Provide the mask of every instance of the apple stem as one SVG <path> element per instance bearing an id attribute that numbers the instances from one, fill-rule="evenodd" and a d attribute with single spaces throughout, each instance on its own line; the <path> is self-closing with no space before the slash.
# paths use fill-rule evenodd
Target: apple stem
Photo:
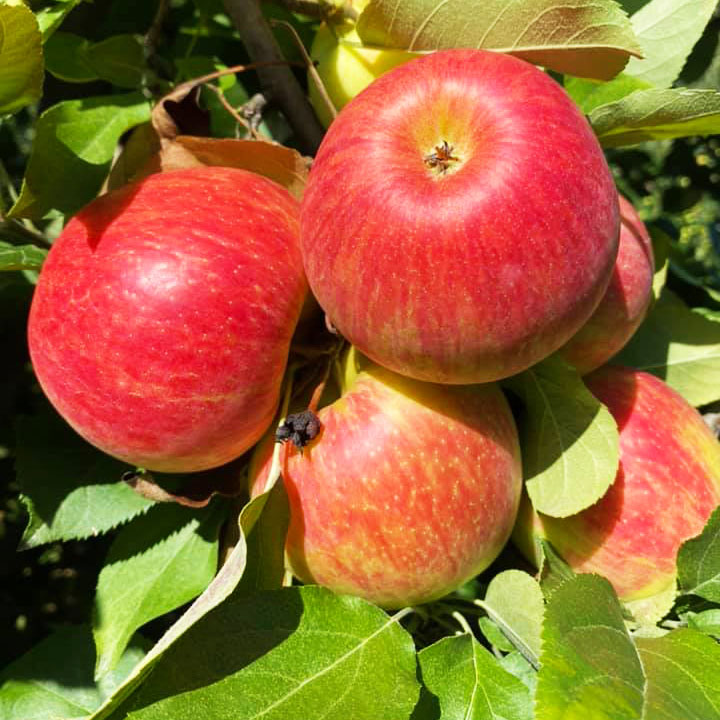
<path id="1" fill-rule="evenodd" d="M 466 633 L 473 636 L 472 630 L 466 618 L 458 611 L 452 611 L 451 615 L 458 623 L 462 627 L 462 632 L 457 631 L 457 634 L 462 634 Z"/>

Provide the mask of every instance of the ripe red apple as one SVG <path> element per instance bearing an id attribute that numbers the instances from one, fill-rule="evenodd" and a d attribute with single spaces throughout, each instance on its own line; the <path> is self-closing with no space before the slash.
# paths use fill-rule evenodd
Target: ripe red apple
<path id="1" fill-rule="evenodd" d="M 672 389 L 653 375 L 627 368 L 606 366 L 588 376 L 585 381 L 593 394 L 607 406 L 618 424 L 620 435 L 620 466 L 614 483 L 603 497 L 591 507 L 575 515 L 561 519 L 533 513 L 528 500 L 524 498 L 513 537 L 526 555 L 539 563 L 532 534 L 547 538 L 575 571 L 599 573 L 609 578 L 620 598 L 630 601 L 649 597 L 667 590 L 675 581 L 676 554 L 681 544 L 701 531 L 713 510 L 720 502 L 720 445 L 697 411 Z"/>
<path id="2" fill-rule="evenodd" d="M 630 202 L 619 195 L 621 224 L 618 254 L 613 273 L 604 297 L 587 323 L 559 351 L 563 358 L 575 367 L 582 374 L 588 373 L 604 364 L 620 351 L 632 337 L 644 319 L 651 302 L 654 265 L 652 243 L 645 226 Z"/>
<path id="3" fill-rule="evenodd" d="M 559 348 L 587 321 L 605 292 L 617 254 L 619 219 L 617 194 L 602 151 L 586 120 L 561 87 L 533 65 L 507 55 L 479 50 L 448 50 L 413 60 L 384 74 L 345 106 L 326 134 L 313 165 L 301 207 L 301 244 L 308 281 L 325 312 L 341 333 L 373 360 L 399 373 L 424 380 L 447 383 L 485 382 L 518 373 Z"/>
<path id="4" fill-rule="evenodd" d="M 285 189 L 266 179 L 241 170 L 219 167 L 205 167 L 153 175 L 94 200 L 70 221 L 48 255 L 34 295 L 28 329 L 31 357 L 39 382 L 56 409 L 80 435 L 104 451 L 129 463 L 160 471 L 195 471 L 223 464 L 250 448 L 268 427 L 275 411 L 292 334 L 307 292 L 298 243 L 298 204 Z"/>
<path id="5" fill-rule="evenodd" d="M 322 584 L 337 592 L 358 595 L 384 607 L 397 607 L 429 601 L 448 593 L 489 565 L 502 549 L 514 524 L 522 482 L 517 434 L 511 412 L 499 388 L 493 384 L 462 387 L 424 383 L 401 376 L 368 362 L 337 401 L 319 411 L 322 430 L 301 453 L 288 442 L 283 448 L 282 473 L 290 504 L 291 518 L 286 547 L 291 570 L 300 580 Z M 270 448 L 261 448 L 250 474 L 254 495 L 265 487 Z"/>

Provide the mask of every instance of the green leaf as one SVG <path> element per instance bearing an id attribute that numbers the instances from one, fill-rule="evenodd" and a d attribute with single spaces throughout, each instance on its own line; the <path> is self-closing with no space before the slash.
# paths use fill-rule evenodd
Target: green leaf
<path id="1" fill-rule="evenodd" d="M 592 504 L 602 497 L 615 478 L 619 460 L 619 443 L 617 426 L 607 408 L 592 396 L 575 370 L 557 357 L 552 356 L 532 368 L 503 382 L 525 401 L 526 411 L 521 423 L 523 439 L 523 464 L 527 492 L 536 511 L 556 517 L 565 517 L 576 513 Z"/>
<path id="2" fill-rule="evenodd" d="M 648 597 L 627 601 L 623 603 L 627 611 L 631 614 L 634 621 L 640 629 L 654 628 L 657 623 L 669 614 L 674 605 L 677 594 L 675 583 L 673 583 L 660 592 Z"/>
<path id="3" fill-rule="evenodd" d="M 207 616 L 170 649 L 143 686 L 123 709 L 131 720 L 195 720 L 201 716 L 218 720 L 261 717 L 267 720 L 301 720 L 321 717 L 325 720 L 380 720 L 409 717 L 418 699 L 419 686 L 416 677 L 416 657 L 412 639 L 398 623 L 405 611 L 392 616 L 359 598 L 337 596 L 322 587 L 308 586 L 281 589 L 249 596 L 235 595 Z"/>
<path id="4" fill-rule="evenodd" d="M 545 597 L 549 597 L 559 586 L 567 580 L 574 578 L 576 574 L 562 558 L 545 538 L 538 538 L 535 540 L 539 543 L 541 555 L 540 578 L 540 585 Z"/>
<path id="5" fill-rule="evenodd" d="M 720 609 L 716 608 L 712 608 L 698 613 L 689 613 L 685 616 L 688 624 L 689 628 L 720 638 Z"/>
<path id="6" fill-rule="evenodd" d="M 445 720 L 532 720 L 532 704 L 529 690 L 521 681 L 502 667 L 495 658 L 471 636 L 467 633 L 459 636 L 445 638 L 422 650 L 418 656 L 424 686 L 438 699 L 441 712 L 439 717 Z"/>
<path id="7" fill-rule="evenodd" d="M 421 51 L 458 47 L 482 48 L 508 53 L 559 72 L 580 76 L 608 80 L 621 71 L 631 54 L 640 56 L 641 50 L 633 34 L 628 17 L 613 0 L 570 0 L 561 4 L 550 0 L 428 0 L 371 0 L 358 19 L 357 32 L 365 44 Z"/>
<path id="8" fill-rule="evenodd" d="M 678 552 L 678 579 L 681 592 L 696 595 L 716 603 L 720 603 L 720 507 L 718 507 L 711 516 L 701 534 L 683 543 Z"/>
<path id="9" fill-rule="evenodd" d="M 720 92 L 711 90 L 675 89 L 650 89 L 635 92 L 618 101 L 596 107 L 590 114 L 589 118 L 595 132 L 604 147 L 613 147 L 636 144 L 647 141 L 720 133 Z"/>
<path id="10" fill-rule="evenodd" d="M 644 682 L 643 668 L 634 645 L 625 628 L 621 606 L 608 580 L 596 575 L 579 575 L 559 586 L 550 597 L 546 607 L 542 638 L 543 649 L 536 693 L 536 720 L 557 720 L 561 718 L 591 718 L 595 720 L 637 720 L 642 717 Z"/>
<path id="11" fill-rule="evenodd" d="M 692 49 L 702 35 L 704 29 L 710 19 L 717 4 L 717 0 L 652 0 L 632 15 L 631 24 L 643 50 L 644 59 L 630 58 L 625 70 L 627 74 L 660 88 L 670 87 L 680 73 Z"/>
<path id="12" fill-rule="evenodd" d="M 523 682 L 530 692 L 530 697 L 534 700 L 537 684 L 537 671 L 518 651 L 514 651 L 498 659 L 502 667 Z"/>
<path id="13" fill-rule="evenodd" d="M 135 88 L 142 85 L 148 70 L 146 65 L 142 41 L 138 36 L 126 34 L 113 36 L 92 45 L 87 49 L 86 54 L 87 61 L 99 77 L 119 87 L 130 88 Z"/>
<path id="14" fill-rule="evenodd" d="M 238 522 L 240 533 L 237 543 L 208 587 L 194 602 L 186 612 L 173 624 L 128 677 L 92 716 L 91 720 L 104 720 L 114 714 L 118 709 L 133 693 L 153 669 L 158 660 L 197 623 L 230 596 L 237 587 L 245 571 L 248 559 L 248 536 L 252 531 L 262 514 L 275 484 L 265 490 L 265 492 L 256 497 L 242 509 Z"/>
<path id="15" fill-rule="evenodd" d="M 45 48 L 45 55 L 46 69 L 54 76 L 67 82 L 74 82 L 81 83 L 100 79 L 97 73 L 90 65 L 87 59 L 87 52 L 90 45 L 88 40 L 80 36 L 70 33 L 58 31 L 47 41 Z"/>
<path id="16" fill-rule="evenodd" d="M 47 720 L 51 718 L 76 718 L 90 714 L 112 691 L 141 659 L 149 643 L 137 637 L 125 652 L 116 669 L 96 683 L 93 679 L 94 651 L 90 628 L 85 626 L 64 626 L 36 645 L 26 654 L 5 668 L 0 675 L 0 716 L 5 720 Z"/>
<path id="17" fill-rule="evenodd" d="M 9 5 L 1 4 L 0 9 L 0 115 L 13 113 L 25 106 L 38 100 L 42 96 L 43 73 L 42 39 L 38 24 L 32 12 L 23 5 Z"/>
<path id="18" fill-rule="evenodd" d="M 149 102 L 139 93 L 126 94 L 66 101 L 53 106 L 42 114 L 36 126 L 36 136 L 20 196 L 8 215 L 15 217 L 41 218 L 49 211 L 53 209 L 71 215 L 96 196 L 108 172 L 117 143 L 121 135 L 129 129 L 148 120 L 150 115 Z"/>
<path id="19" fill-rule="evenodd" d="M 563 79 L 565 89 L 586 115 L 597 107 L 620 100 L 635 91 L 649 89 L 651 85 L 622 73 L 609 82 L 600 82 L 567 76 Z"/>
<path id="20" fill-rule="evenodd" d="M 100 452 L 82 440 L 59 416 L 49 410 L 34 417 L 20 416 L 16 424 L 16 470 L 24 501 L 30 513 L 30 521 L 22 540 L 24 547 L 31 547 L 58 540 L 80 539 L 102 534 L 148 509 L 153 503 L 137 494 L 119 478 L 130 467 Z"/>
<path id="21" fill-rule="evenodd" d="M 484 601 L 475 601 L 479 606 L 486 610 L 491 619 L 497 624 L 513 645 L 530 663 L 537 667 L 541 644 L 541 629 L 544 611 L 544 598 L 539 584 L 528 574 L 522 571 L 512 569 L 500 573 L 493 578 L 488 587 Z"/>
<path id="22" fill-rule="evenodd" d="M 71 10 L 72 10 L 84 0 L 61 0 L 55 4 L 41 10 L 36 13 L 37 20 L 42 36 L 43 42 L 46 42 L 62 23 Z"/>
<path id="23" fill-rule="evenodd" d="M 630 366 L 656 375 L 678 392 L 692 405 L 697 406 L 720 399 L 720 324 L 690 309 L 671 291 L 664 289 L 646 319 L 628 344 L 612 361 Z"/>
<path id="24" fill-rule="evenodd" d="M 47 250 L 38 247 L 34 245 L 14 245 L 8 242 L 0 241 L 0 271 L 27 270 L 39 270 L 47 254 Z"/>
<path id="25" fill-rule="evenodd" d="M 656 638 L 638 638 L 636 644 L 647 678 L 643 718 L 654 720 L 720 720 L 720 645 L 707 635 L 688 629 L 680 629 Z"/>
<path id="26" fill-rule="evenodd" d="M 200 512 L 175 505 L 161 505 L 153 508 L 144 516 L 136 518 L 120 531 L 114 541 L 99 577 L 95 601 L 93 630 L 97 651 L 96 677 L 101 677 L 116 665 L 133 633 L 145 623 L 190 601 L 204 590 L 215 575 L 218 559 L 218 531 L 225 512 L 220 504 Z"/>

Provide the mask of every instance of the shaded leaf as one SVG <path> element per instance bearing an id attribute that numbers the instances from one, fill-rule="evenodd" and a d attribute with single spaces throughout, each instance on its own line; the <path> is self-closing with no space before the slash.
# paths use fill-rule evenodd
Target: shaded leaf
<path id="1" fill-rule="evenodd" d="M 524 400 L 526 411 L 521 421 L 524 475 L 528 494 L 536 511 L 556 517 L 563 517 L 574 514 L 596 502 L 602 496 L 615 479 L 619 460 L 619 443 L 617 426 L 608 410 L 587 390 L 576 370 L 557 357 L 551 356 L 528 370 L 503 382 Z"/>
<path id="2" fill-rule="evenodd" d="M 43 72 L 42 38 L 35 15 L 24 5 L 12 5 L 0 4 L 0 115 L 13 113 L 25 106 L 38 100 L 42 94 Z"/>
<path id="3" fill-rule="evenodd" d="M 720 324 L 690 309 L 672 292 L 665 289 L 641 326 L 628 344 L 612 361 L 630 366 L 656 375 L 678 392 L 692 405 L 697 406 L 720 399 Z"/>
<path id="4" fill-rule="evenodd" d="M 98 75 L 88 62 L 87 57 L 87 51 L 90 46 L 89 41 L 81 36 L 65 32 L 59 31 L 54 33 L 45 46 L 45 53 L 46 69 L 53 75 L 67 82 L 76 82 L 81 83 L 100 79 Z"/>
<path id="5" fill-rule="evenodd" d="M 642 717 L 644 684 L 643 668 L 634 645 L 625 628 L 621 606 L 609 582 L 597 575 L 578 575 L 559 586 L 547 601 L 542 637 L 542 651 L 535 706 L 537 720 L 556 720 L 560 718 L 583 717 L 595 720 L 637 720 Z"/>
<path id="6" fill-rule="evenodd" d="M 97 652 L 96 677 L 100 677 L 115 667 L 133 633 L 145 623 L 186 603 L 201 593 L 213 578 L 217 569 L 219 525 L 225 515 L 221 505 L 199 512 L 174 505 L 161 505 L 153 508 L 144 516 L 136 518 L 120 530 L 111 547 L 98 579 L 93 622 L 93 631 Z"/>
<path id="7" fill-rule="evenodd" d="M 47 254 L 47 250 L 34 245 L 15 245 L 0 240 L 0 271 L 23 270 L 39 270 Z"/>
<path id="8" fill-rule="evenodd" d="M 153 504 L 137 494 L 120 479 L 129 466 L 100 452 L 80 438 L 59 416 L 49 410 L 43 414 L 19 417 L 16 424 L 16 473 L 31 518 L 22 540 L 24 547 L 32 547 L 57 540 L 81 539 L 102 534 L 148 509 Z"/>
<path id="9" fill-rule="evenodd" d="M 148 101 L 139 93 L 65 101 L 53 106 L 42 114 L 36 126 L 36 136 L 20 195 L 9 216 L 40 218 L 53 209 L 71 215 L 96 196 L 107 174 L 119 137 L 129 129 L 148 120 L 150 111 Z"/>
<path id="10" fill-rule="evenodd" d="M 626 73 L 659 88 L 670 87 L 680 73 L 692 49 L 701 36 L 717 4 L 717 0 L 652 0 L 634 14 L 631 19 L 633 29 L 643 51 L 643 59 L 631 58 L 625 69 Z"/>
<path id="11" fill-rule="evenodd" d="M 263 717 L 269 720 L 289 720 L 321 717 L 327 720 L 386 720 L 409 717 L 418 698 L 414 642 L 398 622 L 404 611 L 391 617 L 363 599 L 335 595 L 322 587 L 304 586 L 265 592 L 247 597 L 234 595 L 202 620 L 164 656 L 146 682 L 123 709 L 132 720 L 212 718 L 216 720 Z"/>
<path id="12" fill-rule="evenodd" d="M 613 147 L 637 144 L 646 141 L 720 133 L 720 92 L 711 90 L 673 89 L 649 89 L 635 92 L 618 101 L 597 107 L 590 113 L 589 120 L 603 147 Z"/>
<path id="13" fill-rule="evenodd" d="M 417 656 L 424 685 L 439 701 L 442 720 L 532 720 L 532 703 L 529 690 L 520 680 L 501 666 L 499 662 L 468 633 L 458 636 L 445 638 L 422 650 Z"/>
<path id="14" fill-rule="evenodd" d="M 716 603 L 720 603 L 720 506 L 712 514 L 701 534 L 683 543 L 678 553 L 678 582 L 682 592 L 699 596 Z"/>
<path id="15" fill-rule="evenodd" d="M 91 714 L 142 658 L 149 644 L 139 637 L 133 641 L 123 655 L 115 670 L 96 682 L 93 680 L 94 650 L 90 628 L 86 626 L 64 626 L 36 645 L 26 654 L 6 667 L 0 675 L 0 716 L 5 720 L 47 720 L 51 718 L 77 718 Z"/>
<path id="16" fill-rule="evenodd" d="M 86 57 L 88 63 L 101 79 L 105 80 L 119 87 L 128 88 L 135 88 L 142 85 L 148 71 L 146 64 L 142 40 L 138 36 L 127 34 L 112 36 L 89 46 L 86 50 Z"/>
<path id="17" fill-rule="evenodd" d="M 610 0 L 569 0 L 560 4 L 550 0 L 431 0 L 371 0 L 358 20 L 357 32 L 365 44 L 419 51 L 458 47 L 482 48 L 508 53 L 559 72 L 585 77 L 609 80 L 622 70 L 629 56 L 642 54 L 627 17 L 618 5 Z"/>
<path id="18" fill-rule="evenodd" d="M 575 577 L 577 575 L 555 550 L 551 544 L 545 538 L 535 538 L 540 547 L 542 561 L 539 573 L 540 577 L 540 585 L 545 597 L 549 597 L 562 583 Z"/>
<path id="19" fill-rule="evenodd" d="M 685 617 L 689 628 L 720 638 L 720 608 L 713 608 L 697 613 L 688 613 Z"/>
<path id="20" fill-rule="evenodd" d="M 643 718 L 655 720 L 720 720 L 720 645 L 707 635 L 688 629 L 680 629 L 656 638 L 638 638 L 636 642 L 647 680 Z"/>

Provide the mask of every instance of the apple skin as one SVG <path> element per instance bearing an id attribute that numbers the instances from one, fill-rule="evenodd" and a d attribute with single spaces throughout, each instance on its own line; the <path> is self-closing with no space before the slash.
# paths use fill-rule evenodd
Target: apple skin
<path id="1" fill-rule="evenodd" d="M 588 322 L 559 351 L 562 357 L 584 375 L 602 366 L 622 349 L 632 337 L 644 319 L 652 300 L 652 289 L 654 266 L 652 243 L 646 228 L 631 203 L 619 195 L 621 225 L 618 255 L 610 282 L 603 298 Z"/>
<path id="2" fill-rule="evenodd" d="M 289 500 L 291 520 L 285 550 L 292 571 L 301 581 L 322 584 L 336 592 L 360 596 L 383 607 L 394 608 L 426 602 L 445 595 L 488 566 L 499 553 L 509 537 L 517 511 L 521 487 L 521 465 L 516 428 L 505 397 L 495 384 L 460 387 L 418 382 L 369 363 L 360 370 L 350 388 L 339 399 L 317 413 L 323 426 L 318 437 L 300 452 L 287 442 L 281 453 L 281 470 Z M 250 470 L 253 496 L 265 488 L 272 444 L 261 446 Z"/>
<path id="3" fill-rule="evenodd" d="M 254 444 L 273 420 L 291 337 L 307 293 L 298 242 L 298 203 L 283 187 L 247 171 L 221 167 L 204 167 L 153 175 L 94 200 L 70 221 L 48 254 L 34 296 L 27 330 L 31 359 L 40 384 L 55 408 L 80 435 L 107 453 L 134 465 L 165 472 L 190 472 L 218 466 L 238 456 Z"/>
<path id="4" fill-rule="evenodd" d="M 394 49 L 383 49 L 363 46 L 353 24 L 347 23 L 332 27 L 324 22 L 318 30 L 313 41 L 310 54 L 329 97 L 337 111 L 341 109 L 362 90 L 377 78 L 389 70 L 411 59 L 418 57 L 417 53 Z M 309 98 L 321 123 L 327 128 L 333 120 L 332 116 L 313 79 L 308 77 Z"/>
<path id="5" fill-rule="evenodd" d="M 614 484 L 598 502 L 578 514 L 564 518 L 555 518 L 534 513 L 527 496 L 523 497 L 513 540 L 527 557 L 539 566 L 540 558 L 532 536 L 546 537 L 574 571 L 599 573 L 609 579 L 621 599 L 628 601 L 650 597 L 669 589 L 675 582 L 677 550 L 684 541 L 700 533 L 712 512 L 720 502 L 720 445 L 697 411 L 661 380 L 647 373 L 617 366 L 605 366 L 585 378 L 585 382 L 596 397 L 606 404 L 618 424 L 620 435 L 620 466 Z"/>
<path id="6" fill-rule="evenodd" d="M 589 318 L 605 292 L 615 262 L 619 231 L 618 197 L 603 153 L 585 118 L 562 88 L 534 66 L 504 54 L 478 50 L 447 50 L 415 59 L 384 74 L 346 105 L 327 131 L 312 168 L 301 206 L 301 243 L 307 277 L 315 296 L 339 332 L 374 361 L 404 375 L 432 382 L 465 384 L 491 381 L 518 373 L 560 348 Z M 445 141 L 456 158 L 446 171 L 425 161 Z"/>

